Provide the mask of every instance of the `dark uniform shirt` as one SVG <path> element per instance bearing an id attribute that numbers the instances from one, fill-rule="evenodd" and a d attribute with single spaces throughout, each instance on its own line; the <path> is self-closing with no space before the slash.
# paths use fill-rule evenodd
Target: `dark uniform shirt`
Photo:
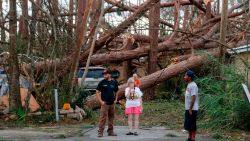
<path id="1" fill-rule="evenodd" d="M 101 92 L 101 98 L 106 104 L 111 105 L 114 103 L 115 99 L 115 94 L 118 90 L 118 85 L 116 81 L 112 80 L 107 80 L 103 79 L 105 80 L 100 81 L 97 87 L 97 90 Z"/>

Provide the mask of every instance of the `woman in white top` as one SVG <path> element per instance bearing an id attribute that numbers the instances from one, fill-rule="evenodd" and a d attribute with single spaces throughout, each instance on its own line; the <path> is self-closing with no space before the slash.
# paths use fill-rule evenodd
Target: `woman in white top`
<path id="1" fill-rule="evenodd" d="M 143 108 L 142 103 L 142 97 L 143 93 L 141 91 L 138 87 L 135 87 L 135 83 L 134 79 L 130 78 L 128 81 L 128 86 L 125 90 L 126 104 L 125 114 L 128 115 L 128 119 L 129 131 L 126 135 L 133 135 L 137 136 L 138 134 L 137 132 L 139 124 L 139 116 L 142 112 Z"/>

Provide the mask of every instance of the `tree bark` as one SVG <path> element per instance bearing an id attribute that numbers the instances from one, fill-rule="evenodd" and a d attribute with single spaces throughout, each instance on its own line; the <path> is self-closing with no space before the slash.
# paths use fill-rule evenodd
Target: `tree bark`
<path id="1" fill-rule="evenodd" d="M 190 10 L 189 6 L 186 6 L 185 9 L 183 23 L 183 30 L 186 31 L 188 27 L 187 23 L 188 23 L 189 16 L 190 12 L 189 14 L 189 8 Z"/>
<path id="2" fill-rule="evenodd" d="M 209 1 L 206 6 L 206 20 L 208 20 L 212 18 L 212 11 L 211 6 L 211 2 Z"/>
<path id="3" fill-rule="evenodd" d="M 17 19 L 16 6 L 16 0 L 10 0 L 9 3 L 9 9 L 10 13 L 9 20 L 9 32 L 10 30 L 9 36 L 10 42 L 9 53 L 10 74 L 10 94 L 9 92 L 10 109 L 13 110 L 19 108 L 21 108 L 22 104 L 21 106 L 20 88 L 19 79 L 19 65 L 17 53 L 16 47 L 17 49 L 16 38 Z"/>
<path id="4" fill-rule="evenodd" d="M 220 42 L 224 44 L 226 43 L 225 41 L 227 29 L 227 25 L 228 13 L 228 0 L 223 0 L 222 7 L 221 21 L 220 26 Z M 219 46 L 220 50 L 220 55 L 219 59 L 220 63 L 224 64 L 225 58 L 225 52 L 226 48 L 222 45 Z"/>
<path id="5" fill-rule="evenodd" d="M 21 38 L 26 42 L 26 46 L 28 46 L 29 33 L 28 28 L 28 0 L 23 0 L 19 1 L 21 2 L 22 15 L 23 19 L 23 24 L 24 22 L 22 29 L 18 29 L 21 31 Z"/>
<path id="6" fill-rule="evenodd" d="M 123 67 L 123 78 L 125 79 L 124 82 L 126 82 L 133 74 L 132 66 L 131 61 L 132 60 L 128 60 L 124 61 L 122 65 Z M 123 48 L 122 46 L 123 50 L 121 51 L 128 51 L 132 50 L 134 41 L 134 38 L 129 35 L 127 36 L 125 36 L 123 40 L 124 40 L 123 43 Z"/>
<path id="7" fill-rule="evenodd" d="M 157 59 L 158 49 L 157 51 L 158 45 L 158 40 L 159 28 L 160 10 L 160 0 L 158 0 L 154 6 L 150 9 L 149 14 L 150 15 L 149 22 L 149 27 L 150 45 L 149 55 L 148 70 L 148 74 L 151 74 L 157 71 Z M 156 88 L 152 87 L 147 90 L 145 95 L 144 98 L 148 100 L 153 99 L 155 94 L 155 89 Z"/>

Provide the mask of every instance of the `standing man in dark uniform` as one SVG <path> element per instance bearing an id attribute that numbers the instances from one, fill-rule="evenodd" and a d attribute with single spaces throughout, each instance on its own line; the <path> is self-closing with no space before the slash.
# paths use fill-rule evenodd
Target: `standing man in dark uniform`
<path id="1" fill-rule="evenodd" d="M 112 80 L 111 71 L 108 69 L 103 72 L 104 78 L 101 82 L 100 81 L 96 90 L 96 96 L 101 105 L 100 115 L 99 124 L 98 137 L 103 137 L 103 132 L 105 127 L 107 116 L 108 118 L 108 129 L 107 131 L 109 136 L 118 136 L 114 133 L 113 129 L 114 115 L 114 106 L 116 103 L 118 98 L 116 93 L 118 90 L 118 85 L 116 81 Z"/>

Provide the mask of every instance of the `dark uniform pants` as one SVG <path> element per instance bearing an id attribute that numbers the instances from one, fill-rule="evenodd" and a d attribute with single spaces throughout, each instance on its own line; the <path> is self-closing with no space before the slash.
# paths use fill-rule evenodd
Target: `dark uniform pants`
<path id="1" fill-rule="evenodd" d="M 114 115 L 115 114 L 114 109 L 114 104 L 110 105 L 105 104 L 101 106 L 100 116 L 99 123 L 99 132 L 102 133 L 103 133 L 105 126 L 107 118 L 108 118 L 108 133 L 113 133 L 113 129 Z"/>

